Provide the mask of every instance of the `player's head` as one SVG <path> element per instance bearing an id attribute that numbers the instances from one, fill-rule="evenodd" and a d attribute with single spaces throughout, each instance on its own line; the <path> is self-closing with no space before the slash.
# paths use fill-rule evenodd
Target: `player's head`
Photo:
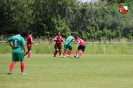
<path id="1" fill-rule="evenodd" d="M 74 33 L 71 33 L 72 36 L 74 36 Z"/>
<path id="2" fill-rule="evenodd" d="M 58 36 L 62 35 L 61 34 L 61 32 L 58 32 Z"/>
<path id="3" fill-rule="evenodd" d="M 29 34 L 32 34 L 32 31 L 29 31 Z"/>
<path id="4" fill-rule="evenodd" d="M 19 29 L 17 29 L 16 32 L 16 34 L 21 34 L 23 32 Z"/>
<path id="5" fill-rule="evenodd" d="M 75 37 L 75 39 L 78 39 L 79 38 L 77 34 Z"/>

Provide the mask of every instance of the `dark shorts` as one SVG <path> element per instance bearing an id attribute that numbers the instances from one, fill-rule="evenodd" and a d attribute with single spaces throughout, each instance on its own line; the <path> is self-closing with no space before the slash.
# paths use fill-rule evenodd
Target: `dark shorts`
<path id="1" fill-rule="evenodd" d="M 27 46 L 29 52 L 31 50 L 31 46 Z"/>
<path id="2" fill-rule="evenodd" d="M 80 50 L 84 52 L 84 51 L 86 47 L 85 45 L 79 45 L 78 48 L 78 50 Z"/>
<path id="3" fill-rule="evenodd" d="M 72 50 L 72 45 L 70 44 L 64 44 L 64 50 L 67 50 L 67 48 L 70 50 Z"/>
<path id="4" fill-rule="evenodd" d="M 21 61 L 21 63 L 24 59 L 24 54 L 22 53 L 12 53 L 12 61 L 15 62 Z"/>
<path id="5" fill-rule="evenodd" d="M 61 50 L 62 48 L 62 46 L 54 46 L 55 49 L 57 50 L 57 49 Z"/>

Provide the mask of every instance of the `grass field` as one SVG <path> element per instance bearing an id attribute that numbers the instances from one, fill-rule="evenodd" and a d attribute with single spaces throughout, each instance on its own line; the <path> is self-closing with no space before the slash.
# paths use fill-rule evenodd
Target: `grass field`
<path id="1" fill-rule="evenodd" d="M 83 54 L 83 55 L 80 59 L 72 58 L 67 58 L 58 57 L 58 55 L 55 59 L 52 54 L 32 54 L 30 60 L 27 60 L 27 57 L 25 57 L 25 72 L 27 72 L 27 75 L 21 75 L 20 72 L 20 64 L 18 63 L 17 62 L 13 70 L 13 75 L 9 75 L 7 74 L 11 60 L 11 54 L 0 54 L 0 88 L 132 88 L 133 86 L 133 55 L 121 55 L 93 54 Z"/>

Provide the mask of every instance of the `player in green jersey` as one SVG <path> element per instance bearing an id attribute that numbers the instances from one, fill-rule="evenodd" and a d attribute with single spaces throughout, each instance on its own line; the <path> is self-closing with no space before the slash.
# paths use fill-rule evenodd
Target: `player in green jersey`
<path id="1" fill-rule="evenodd" d="M 72 52 L 72 42 L 76 43 L 74 40 L 74 33 L 71 33 L 71 35 L 67 37 L 67 38 L 64 44 L 64 50 L 63 57 L 67 56 L 66 55 L 66 51 L 68 47 L 69 50 L 68 55 L 69 59 Z"/>
<path id="2" fill-rule="evenodd" d="M 12 62 L 11 62 L 8 74 L 12 74 L 12 71 L 14 66 L 16 62 L 20 61 L 21 73 L 23 75 L 27 74 L 24 72 L 24 55 L 26 54 L 25 49 L 25 44 L 26 46 L 24 39 L 21 35 L 21 30 L 18 29 L 16 32 L 17 34 L 11 37 L 7 40 L 7 43 L 11 46 L 12 50 Z"/>

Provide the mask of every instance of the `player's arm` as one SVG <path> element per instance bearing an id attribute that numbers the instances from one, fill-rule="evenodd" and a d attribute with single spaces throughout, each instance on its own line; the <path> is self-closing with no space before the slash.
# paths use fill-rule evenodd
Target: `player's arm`
<path id="1" fill-rule="evenodd" d="M 77 39 L 77 45 L 81 44 L 80 43 L 79 39 L 78 41 Z"/>
<path id="2" fill-rule="evenodd" d="M 24 54 L 25 55 L 26 55 L 26 51 L 25 46 L 22 46 L 22 47 Z"/>
<path id="3" fill-rule="evenodd" d="M 62 40 L 60 41 L 64 42 L 66 41 L 62 38 Z"/>
<path id="4" fill-rule="evenodd" d="M 25 46 L 26 44 L 24 39 L 22 39 L 22 49 L 24 53 L 24 57 L 26 55 L 26 51 Z"/>
<path id="5" fill-rule="evenodd" d="M 70 43 L 71 42 L 75 42 L 73 43 L 77 44 L 77 41 L 76 43 L 72 37 L 69 42 Z"/>
<path id="6" fill-rule="evenodd" d="M 56 36 L 55 38 L 50 41 L 49 44 L 49 45 L 53 42 L 57 40 Z"/>
<path id="7" fill-rule="evenodd" d="M 12 48 L 13 48 L 13 46 L 11 42 L 12 41 L 12 37 L 7 40 L 7 44 Z"/>
<path id="8" fill-rule="evenodd" d="M 12 46 L 11 42 L 7 42 L 10 47 L 13 48 L 13 44 Z"/>
<path id="9" fill-rule="evenodd" d="M 35 43 L 31 37 L 31 42 L 35 45 L 39 45 Z"/>
<path id="10" fill-rule="evenodd" d="M 50 45 L 54 40 L 54 39 L 50 41 L 49 44 Z"/>
<path id="11" fill-rule="evenodd" d="M 71 41 L 74 42 L 76 44 L 78 43 L 74 41 L 74 39 Z"/>

